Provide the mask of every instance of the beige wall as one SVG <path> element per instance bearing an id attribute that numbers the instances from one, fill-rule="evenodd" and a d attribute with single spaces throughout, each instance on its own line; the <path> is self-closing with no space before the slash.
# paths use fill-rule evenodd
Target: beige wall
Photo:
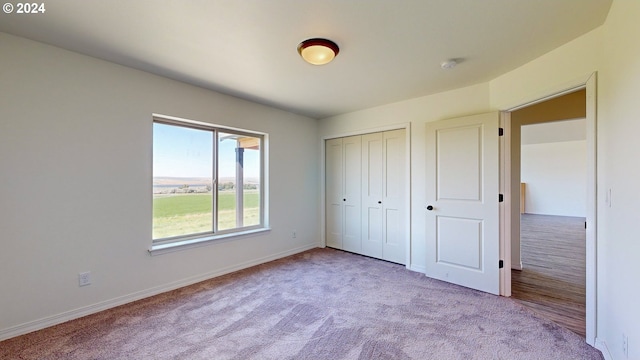
<path id="1" fill-rule="evenodd" d="M 587 145 L 586 140 L 551 142 L 523 145 L 521 147 L 521 182 L 526 183 L 525 192 L 525 214 L 536 214 L 581 217 L 586 217 L 587 171 Z"/>
<path id="2" fill-rule="evenodd" d="M 640 1 L 615 0 L 603 29 L 602 66 L 599 75 L 598 100 L 598 252 L 598 305 L 598 336 L 605 340 L 614 359 L 640 359 L 640 308 L 637 303 L 640 296 L 639 276 L 640 272 L 636 266 L 640 257 L 640 242 L 638 238 L 638 220 L 640 216 L 640 168 L 637 164 L 640 153 L 640 143 L 637 138 L 640 133 L 640 109 L 638 98 L 640 91 L 640 42 L 637 37 L 640 32 Z M 627 358 L 622 353 L 622 333 L 629 337 L 629 353 Z M 611 206 L 606 204 L 606 195 L 609 188 L 612 193 Z"/>
<path id="3" fill-rule="evenodd" d="M 577 83 L 584 82 L 588 76 L 599 69 L 601 50 L 602 26 L 524 65 L 489 82 L 490 90 L 490 100 L 492 108 L 496 109 L 505 110 L 542 98 L 573 86 Z"/>
<path id="4" fill-rule="evenodd" d="M 42 44 L 0 33 L 0 134 L 0 322 L 0 339 L 46 324 L 56 322 L 287 254 L 318 246 L 319 175 L 318 142 L 308 140 L 317 137 L 317 121 Z M 150 257 L 152 204 L 152 112 L 269 133 L 270 231 L 192 249 Z M 78 288 L 77 273 L 92 271 L 93 285 Z M 295 229 L 298 236 L 293 240 L 290 232 Z"/>

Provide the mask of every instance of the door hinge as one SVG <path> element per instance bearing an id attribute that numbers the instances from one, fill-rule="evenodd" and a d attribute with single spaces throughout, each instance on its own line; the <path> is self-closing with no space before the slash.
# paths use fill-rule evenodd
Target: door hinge
<path id="1" fill-rule="evenodd" d="M 499 198 L 498 200 L 499 202 L 503 202 L 504 201 L 504 197 L 503 194 L 499 194 Z"/>
<path id="2" fill-rule="evenodd" d="M 503 128 L 499 128 L 498 131 L 499 136 L 503 136 L 504 134 L 504 130 Z"/>
<path id="3" fill-rule="evenodd" d="M 503 260 L 499 260 L 499 267 L 500 269 L 504 267 L 504 263 Z"/>

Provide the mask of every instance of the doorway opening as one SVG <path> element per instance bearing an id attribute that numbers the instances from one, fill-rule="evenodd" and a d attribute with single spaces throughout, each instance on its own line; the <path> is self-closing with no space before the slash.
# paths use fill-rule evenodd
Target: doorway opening
<path id="1" fill-rule="evenodd" d="M 585 337 L 586 275 L 586 190 L 587 176 L 586 123 L 585 118 L 546 122 L 550 114 L 537 114 L 532 117 L 524 117 L 516 111 L 511 115 L 521 127 L 520 152 L 520 262 L 512 265 L 512 298 L 537 313 Z M 578 108 L 585 94 L 584 90 L 555 99 L 556 105 L 572 107 L 572 100 Z M 573 101 L 569 96 L 579 96 L 578 101 Z M 574 115 L 581 115 L 579 107 Z"/>
<path id="2" fill-rule="evenodd" d="M 501 190 L 506 195 L 501 211 L 501 256 L 504 256 L 506 267 L 501 275 L 501 295 L 512 296 L 512 269 L 522 269 L 520 234 L 520 196 L 521 178 L 520 173 L 521 147 L 521 126 L 540 122 L 541 118 L 549 122 L 556 122 L 561 120 L 585 118 L 586 127 L 586 171 L 584 175 L 586 179 L 586 207 L 585 222 L 580 221 L 585 232 L 585 253 L 584 257 L 586 266 L 585 275 L 585 339 L 588 344 L 595 346 L 596 324 L 596 228 L 597 224 L 596 217 L 596 73 L 592 73 L 581 80 L 577 80 L 572 85 L 564 86 L 554 93 L 513 107 L 502 113 L 501 122 L 505 135 L 501 141 L 501 160 L 502 164 L 501 179 Z M 528 123 L 522 119 L 527 114 L 538 120 Z M 573 105 L 568 100 L 573 97 Z"/>

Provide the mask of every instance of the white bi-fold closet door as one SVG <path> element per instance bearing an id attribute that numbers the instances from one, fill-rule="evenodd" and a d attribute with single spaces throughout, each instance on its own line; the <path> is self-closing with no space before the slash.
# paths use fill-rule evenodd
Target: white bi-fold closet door
<path id="1" fill-rule="evenodd" d="M 404 224 L 405 215 L 406 167 L 406 137 L 404 129 L 396 130 L 326 140 L 326 208 L 326 245 L 331 247 L 403 264 L 406 262 L 406 228 Z"/>

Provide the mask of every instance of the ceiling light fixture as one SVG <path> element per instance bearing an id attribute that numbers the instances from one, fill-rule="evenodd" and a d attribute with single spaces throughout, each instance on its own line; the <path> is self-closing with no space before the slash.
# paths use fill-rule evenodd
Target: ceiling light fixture
<path id="1" fill-rule="evenodd" d="M 298 52 L 303 59 L 307 62 L 314 65 L 323 65 L 332 61 L 339 52 L 339 48 L 337 44 L 330 40 L 319 38 L 315 38 L 302 41 L 297 48 Z"/>
<path id="2" fill-rule="evenodd" d="M 455 59 L 448 59 L 450 60 L 443 61 L 441 64 L 441 68 L 444 69 L 451 69 L 455 67 L 458 63 L 459 62 Z"/>

